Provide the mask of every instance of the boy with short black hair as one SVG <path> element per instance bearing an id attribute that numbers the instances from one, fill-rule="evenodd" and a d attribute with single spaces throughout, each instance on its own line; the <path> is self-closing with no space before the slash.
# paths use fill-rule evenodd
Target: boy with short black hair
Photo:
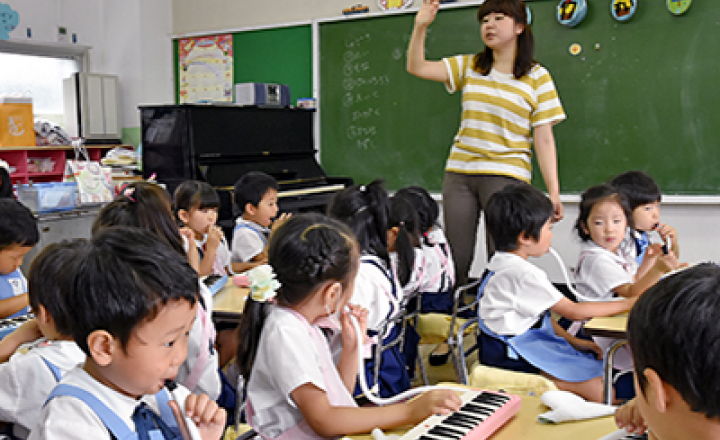
<path id="1" fill-rule="evenodd" d="M 650 243 L 647 232 L 656 231 L 664 241 L 671 240 L 671 249 L 679 259 L 679 243 L 676 230 L 671 226 L 660 222 L 660 204 L 662 196 L 660 188 L 650 175 L 642 171 L 635 170 L 622 173 L 611 180 L 611 185 L 626 198 L 632 214 L 632 224 L 634 229 L 623 241 L 621 248 L 627 257 L 636 259 L 639 268 L 644 258 L 646 251 Z"/>
<path id="2" fill-rule="evenodd" d="M 245 174 L 234 184 L 234 201 L 241 214 L 236 220 L 232 242 L 232 270 L 237 273 L 242 272 L 267 262 L 267 251 L 268 237 L 271 231 L 271 225 L 274 229 L 285 220 L 288 214 L 282 214 L 274 223 L 273 220 L 278 212 L 278 192 L 279 186 L 275 178 L 263 172 L 253 171 Z"/>
<path id="3" fill-rule="evenodd" d="M 81 254 L 86 244 L 84 239 L 49 244 L 34 259 L 29 269 L 28 293 L 30 304 L 37 319 L 27 322 L 0 342 L 0 417 L 0 421 L 13 424 L 12 431 L 14 438 L 25 439 L 38 420 L 42 406 L 52 390 L 66 373 L 85 360 L 85 355 L 71 338 L 69 327 L 71 318 L 64 306 L 59 287 L 62 277 L 71 272 L 72 266 Z M 24 343 L 32 343 L 23 346 L 21 350 L 15 350 Z"/>
<path id="4" fill-rule="evenodd" d="M 720 438 L 720 395 L 717 391 L 720 386 L 720 350 L 718 344 L 720 338 L 720 267 L 715 264 L 705 263 L 687 269 L 663 279 L 642 295 L 630 313 L 627 330 L 628 340 L 634 358 L 637 397 L 619 408 L 616 414 L 617 425 L 641 432 L 647 427 L 651 439 L 656 438 L 665 440 L 686 439 L 700 440 Z"/>
<path id="5" fill-rule="evenodd" d="M 176 436 L 178 423 L 172 413 L 178 414 L 177 405 L 168 405 L 168 394 L 164 387 L 165 381 L 174 379 L 187 354 L 187 339 L 195 317 L 198 298 L 197 274 L 182 255 L 171 249 L 154 234 L 135 228 L 107 228 L 96 235 L 69 275 L 63 278 L 60 287 L 67 310 L 72 311 L 71 335 L 87 356 L 85 363 L 68 372 L 51 394 L 41 413 L 40 419 L 29 439 L 75 439 L 79 437 L 95 439 L 127 438 L 137 432 L 141 438 L 158 438 L 159 430 L 172 430 Z M 215 440 L 221 438 L 225 424 L 225 413 L 205 395 L 200 396 L 190 395 L 185 402 L 186 414 L 194 420 L 203 440 Z M 154 428 L 143 429 L 149 420 Z"/>
<path id="6" fill-rule="evenodd" d="M 0 198 L 0 318 L 20 316 L 28 313 L 27 282 L 19 268 L 22 264 L 24 256 L 39 242 L 39 235 L 36 218 L 28 208 L 13 198 Z"/>
<path id="7" fill-rule="evenodd" d="M 571 320 L 583 320 L 598 316 L 608 316 L 626 311 L 632 307 L 634 298 L 608 302 L 572 302 L 554 287 L 544 271 L 528 261 L 528 257 L 540 257 L 549 251 L 552 239 L 553 206 L 548 197 L 528 184 L 509 185 L 492 195 L 485 210 L 486 223 L 497 250 L 489 262 L 483 275 L 484 289 L 479 292 L 479 318 L 482 331 L 480 362 L 486 365 L 526 372 L 542 372 L 554 382 L 560 389 L 573 392 L 586 399 L 598 402 L 602 401 L 602 362 L 596 358 L 603 354 L 595 343 L 571 335 L 549 316 L 551 311 Z"/>

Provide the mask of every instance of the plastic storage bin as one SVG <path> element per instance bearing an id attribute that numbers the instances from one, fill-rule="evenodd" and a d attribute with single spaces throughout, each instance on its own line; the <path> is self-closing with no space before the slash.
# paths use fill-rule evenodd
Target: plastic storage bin
<path id="1" fill-rule="evenodd" d="M 30 210 L 36 213 L 43 213 L 57 211 L 65 211 L 74 209 L 76 200 L 77 182 L 49 182 L 51 183 L 19 184 L 17 187 L 17 193 L 19 201 L 26 205 Z"/>

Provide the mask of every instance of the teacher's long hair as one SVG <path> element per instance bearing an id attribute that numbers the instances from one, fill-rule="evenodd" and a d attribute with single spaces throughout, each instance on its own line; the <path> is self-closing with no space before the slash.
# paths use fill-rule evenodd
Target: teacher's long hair
<path id="1" fill-rule="evenodd" d="M 534 38 L 527 18 L 526 5 L 522 0 L 487 0 L 480 7 L 478 11 L 478 22 L 482 24 L 483 18 L 491 13 L 499 13 L 513 18 L 516 23 L 521 23 L 524 27 L 523 31 L 517 38 L 517 48 L 515 60 L 513 68 L 513 76 L 518 79 L 528 74 L 536 62 L 533 58 L 534 48 Z M 473 61 L 473 69 L 479 72 L 483 75 L 489 74 L 493 64 L 494 59 L 493 50 L 486 46 L 484 50 L 475 55 Z"/>

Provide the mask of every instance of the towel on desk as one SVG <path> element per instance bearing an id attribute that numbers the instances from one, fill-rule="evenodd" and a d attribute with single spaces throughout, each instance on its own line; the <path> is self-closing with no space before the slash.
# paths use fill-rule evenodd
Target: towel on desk
<path id="1" fill-rule="evenodd" d="M 586 401 L 580 397 L 568 391 L 547 391 L 542 395 L 541 399 L 544 404 L 553 410 L 542 414 L 538 416 L 538 421 L 544 423 L 559 423 L 569 421 L 575 421 L 606 416 L 614 414 L 616 408 L 615 406 Z"/>

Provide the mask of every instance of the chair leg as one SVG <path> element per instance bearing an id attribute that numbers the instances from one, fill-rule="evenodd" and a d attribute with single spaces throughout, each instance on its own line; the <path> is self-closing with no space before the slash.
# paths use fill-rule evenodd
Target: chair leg
<path id="1" fill-rule="evenodd" d="M 418 350 L 417 356 L 417 360 L 421 375 L 424 385 L 429 385 L 429 381 L 427 375 L 427 374 L 420 351 Z"/>
<path id="2" fill-rule="evenodd" d="M 456 371 L 458 372 L 458 376 L 461 384 L 467 385 L 469 384 L 467 367 L 466 362 L 466 356 L 464 346 L 464 342 L 462 334 L 458 334 L 457 339 L 457 345 L 459 357 L 458 367 L 456 367 Z"/>

